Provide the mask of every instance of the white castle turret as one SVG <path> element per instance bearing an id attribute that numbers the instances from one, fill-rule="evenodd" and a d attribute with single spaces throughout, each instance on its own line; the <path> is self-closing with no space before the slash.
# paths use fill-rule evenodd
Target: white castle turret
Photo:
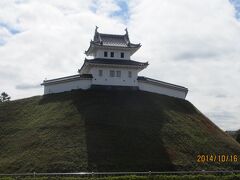
<path id="1" fill-rule="evenodd" d="M 134 87 L 138 88 L 137 77 L 138 79 L 138 73 L 149 65 L 146 61 L 144 63 L 131 60 L 131 55 L 135 53 L 141 46 L 140 44 L 132 44 L 129 39 L 127 28 L 125 34 L 123 35 L 102 34 L 97 31 L 98 28 L 96 27 L 94 38 L 90 43 L 88 50 L 84 52 L 88 56 L 93 56 L 93 59 L 85 59 L 84 63 L 79 71 L 80 75 L 87 74 L 92 74 L 93 78 L 92 81 L 92 85 L 97 85 L 120 86 L 125 86 Z"/>
<path id="2" fill-rule="evenodd" d="M 82 67 L 78 70 L 79 74 L 71 76 L 55 79 L 49 80 L 45 80 L 42 84 L 44 87 L 44 94 L 58 93 L 75 89 L 106 88 L 104 89 L 130 89 L 147 91 L 160 94 L 181 98 L 185 98 L 188 92 L 187 88 L 149 78 L 143 77 L 139 77 L 137 74 L 148 66 L 148 62 L 140 62 L 131 60 L 131 56 L 142 46 L 139 44 L 134 44 L 130 41 L 127 28 L 124 35 L 107 34 L 99 33 L 98 31 L 98 27 L 96 27 L 94 37 L 91 41 L 88 50 L 84 52 L 88 56 L 92 56 L 92 59 L 85 59 Z"/>
<path id="3" fill-rule="evenodd" d="M 92 41 L 91 39 L 90 45 L 88 49 L 85 53 L 87 56 L 92 56 L 96 58 L 119 59 L 130 60 L 131 55 L 132 55 L 142 46 L 139 44 L 135 44 L 131 43 L 128 35 L 128 31 L 129 30 L 125 29 L 126 33 L 123 35 L 106 34 L 100 33 L 98 31 L 98 27 L 96 27 L 94 37 Z"/>

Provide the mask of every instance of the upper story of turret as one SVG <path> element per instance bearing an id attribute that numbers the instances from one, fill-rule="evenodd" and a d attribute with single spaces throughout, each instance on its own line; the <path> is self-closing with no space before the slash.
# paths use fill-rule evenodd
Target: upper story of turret
<path id="1" fill-rule="evenodd" d="M 117 59 L 130 60 L 131 55 L 133 55 L 141 46 L 141 44 L 135 44 L 131 43 L 129 37 L 127 29 L 124 30 L 127 32 L 123 35 L 107 34 L 99 33 L 98 31 L 98 27 L 96 27 L 94 37 L 92 41 L 91 39 L 90 45 L 88 49 L 85 53 L 87 56 L 93 56 L 94 58 Z"/>

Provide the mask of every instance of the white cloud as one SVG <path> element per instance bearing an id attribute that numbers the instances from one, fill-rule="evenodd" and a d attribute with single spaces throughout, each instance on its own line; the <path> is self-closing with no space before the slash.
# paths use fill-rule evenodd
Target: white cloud
<path id="1" fill-rule="evenodd" d="M 94 0 L 91 5 L 91 8 L 96 14 L 101 15 L 108 16 L 112 14 L 114 12 L 119 10 L 120 8 L 116 3 L 116 1 L 112 0 Z"/>
<path id="2" fill-rule="evenodd" d="M 91 5 L 91 1 L 76 0 L 66 4 L 62 1 L 40 1 L 30 0 L 15 4 L 14 2 L 7 3 L 3 3 L 0 15 L 0 19 L 9 24 L 15 24 L 21 28 L 22 32 L 14 35 L 8 34 L 8 38 L 6 43 L 4 46 L 0 46 L 0 52 L 1 60 L 0 69 L 6 69 L 6 72 L 13 72 L 17 67 L 16 75 L 18 79 L 5 80 L 8 76 L 5 72 L 0 79 L 0 83 L 4 85 L 4 91 L 8 92 L 13 98 L 21 98 L 42 93 L 42 89 L 31 89 L 23 91 L 16 89 L 16 86 L 20 84 L 40 84 L 43 79 L 69 75 L 77 73 L 77 69 L 81 67 L 84 59 L 84 50 L 86 50 L 93 35 L 95 25 L 98 25 L 106 29 L 110 26 L 109 31 L 116 29 L 123 29 L 124 26 L 115 20 L 103 15 L 93 13 L 88 7 Z"/>
<path id="3" fill-rule="evenodd" d="M 240 128 L 240 99 L 238 91 L 240 87 L 240 40 L 240 23 L 235 17 L 235 10 L 228 0 L 170 0 L 155 1 L 151 0 L 129 0 L 129 17 L 127 25 L 118 17 L 114 17 L 110 15 L 120 8 L 116 0 L 72 0 L 68 2 L 61 0 L 17 0 L 1 0 L 0 21 L 21 31 L 21 33 L 13 34 L 4 26 L 0 26 L 0 38 L 6 42 L 0 48 L 0 82 L 3 86 L 0 91 L 5 91 L 14 98 L 21 98 L 43 93 L 41 88 L 35 88 L 45 77 L 52 78 L 75 74 L 82 64 L 85 57 L 83 53 L 88 48 L 90 40 L 93 36 L 95 25 L 100 27 L 99 31 L 109 33 L 124 33 L 124 27 L 128 26 L 130 38 L 134 43 L 142 43 L 142 47 L 132 59 L 143 61 L 149 61 L 150 66 L 140 74 L 185 86 L 189 88 L 188 99 L 223 129 L 235 129 Z"/>
<path id="4" fill-rule="evenodd" d="M 238 91 L 240 88 L 240 54 L 239 50 L 240 46 L 240 23 L 236 20 L 233 6 L 226 0 L 203 0 L 199 1 L 185 0 L 174 0 L 170 1 L 166 0 L 157 1 L 141 0 L 133 0 L 131 6 L 130 31 L 134 33 L 135 40 L 141 40 L 143 46 L 139 53 L 135 55 L 136 59 L 142 58 L 150 61 L 150 65 L 144 73 L 156 78 L 185 86 L 189 88 L 189 93 L 187 98 L 222 128 L 228 128 L 235 129 L 240 128 L 240 116 L 239 109 L 240 99 Z M 218 116 L 223 112 L 231 114 L 231 116 Z M 219 98 L 219 94 L 225 95 L 225 97 Z"/>

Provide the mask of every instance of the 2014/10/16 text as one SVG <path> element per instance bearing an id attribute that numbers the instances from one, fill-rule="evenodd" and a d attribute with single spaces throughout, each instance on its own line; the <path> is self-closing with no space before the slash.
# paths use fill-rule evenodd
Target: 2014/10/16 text
<path id="1" fill-rule="evenodd" d="M 240 160 L 238 156 L 239 155 L 236 155 L 232 154 L 234 155 L 218 154 L 219 155 L 215 154 L 209 154 L 205 155 L 203 154 L 201 155 L 197 155 L 196 157 L 196 161 L 199 163 L 203 163 L 214 162 L 221 163 L 236 162 L 240 162 Z"/>

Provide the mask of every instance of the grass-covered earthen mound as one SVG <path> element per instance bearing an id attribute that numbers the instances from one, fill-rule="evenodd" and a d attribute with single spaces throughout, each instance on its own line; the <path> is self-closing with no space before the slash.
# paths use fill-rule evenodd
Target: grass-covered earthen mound
<path id="1" fill-rule="evenodd" d="M 80 90 L 69 92 L 44 96 L 38 96 L 0 104 L 0 173 L 33 172 L 68 172 L 91 171 L 144 171 L 185 170 L 215 169 L 238 168 L 238 163 L 197 163 L 196 160 L 198 154 L 235 154 L 240 155 L 240 146 L 233 138 L 226 134 L 210 121 L 202 114 L 188 101 L 170 97 L 149 93 L 137 91 L 101 91 L 93 90 L 85 91 Z"/>

